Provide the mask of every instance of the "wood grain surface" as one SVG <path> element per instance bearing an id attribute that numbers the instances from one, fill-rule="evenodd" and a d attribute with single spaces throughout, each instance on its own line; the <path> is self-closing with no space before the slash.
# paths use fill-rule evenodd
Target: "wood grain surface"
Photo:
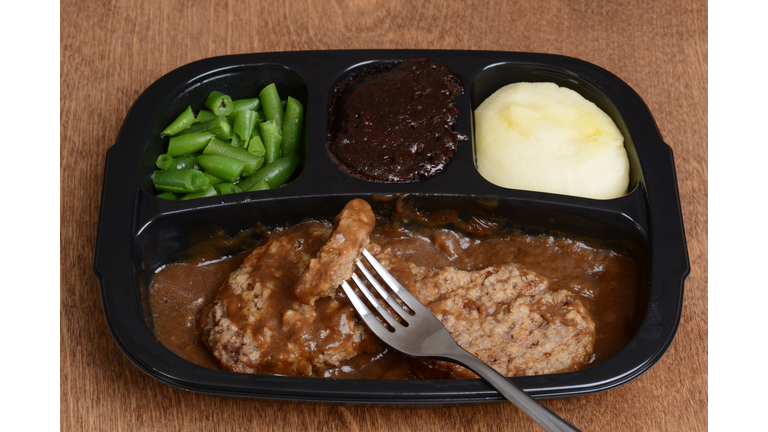
<path id="1" fill-rule="evenodd" d="M 60 81 L 61 149 L 61 328 L 60 397 L 61 431 L 221 431 L 244 430 L 284 431 L 463 431 L 538 430 L 536 425 L 510 404 L 430 409 L 394 409 L 377 407 L 333 406 L 225 399 L 183 391 L 158 382 L 137 369 L 114 344 L 103 316 L 98 284 L 92 268 L 105 154 L 114 141 L 130 105 L 151 83 L 175 68 L 206 57 L 241 53 L 304 50 L 398 48 L 525 51 L 568 55 L 599 65 L 625 80 L 646 101 L 664 138 L 674 152 L 692 271 L 686 283 L 683 314 L 677 336 L 666 355 L 647 373 L 625 386 L 595 395 L 543 401 L 549 407 L 584 431 L 701 431 L 707 429 L 708 318 L 707 267 L 708 14 L 706 0 L 626 1 L 542 0 L 534 2 L 511 0 L 468 1 L 348 0 L 279 2 L 222 0 L 215 2 L 194 0 L 61 1 Z"/>

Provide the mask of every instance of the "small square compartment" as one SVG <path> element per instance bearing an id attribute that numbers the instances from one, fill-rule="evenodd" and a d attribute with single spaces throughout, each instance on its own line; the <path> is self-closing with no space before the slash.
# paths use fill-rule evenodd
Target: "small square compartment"
<path id="1" fill-rule="evenodd" d="M 142 155 L 138 175 L 138 183 L 144 192 L 152 196 L 157 194 L 150 177 L 156 169 L 155 162 L 159 154 L 166 153 L 169 137 L 161 137 L 161 132 L 190 105 L 196 116 L 201 109 L 205 109 L 205 100 L 212 91 L 219 91 L 230 96 L 233 100 L 258 97 L 259 92 L 267 85 L 275 83 L 280 96 L 283 100 L 289 96 L 301 102 L 304 108 L 304 124 L 300 146 L 302 162 L 292 176 L 291 181 L 299 177 L 306 166 L 307 140 L 308 91 L 305 81 L 297 74 L 287 67 L 277 64 L 260 64 L 219 69 L 200 76 L 174 91 L 167 102 L 163 105 L 155 120 Z"/>
<path id="2" fill-rule="evenodd" d="M 328 157 L 337 169 L 356 181 L 393 185 L 400 184 L 413 184 L 427 181 L 436 177 L 443 175 L 459 153 L 461 148 L 469 142 L 462 139 L 466 135 L 458 132 L 458 124 L 466 113 L 459 108 L 461 97 L 467 93 L 464 79 L 460 74 L 453 70 L 451 65 L 428 57 L 424 59 L 435 65 L 441 66 L 456 79 L 463 90 L 452 96 L 449 103 L 457 110 L 450 129 L 456 134 L 456 147 L 449 156 L 441 153 L 445 150 L 441 145 L 434 145 L 430 146 L 427 139 L 415 139 L 409 132 L 413 132 L 418 136 L 417 130 L 422 127 L 429 131 L 429 124 L 419 126 L 411 125 L 412 130 L 404 127 L 402 121 L 403 116 L 402 111 L 397 111 L 398 121 L 394 131 L 391 127 L 384 135 L 400 134 L 399 136 L 411 143 L 423 145 L 418 151 L 409 153 L 407 157 L 400 156 L 393 158 L 388 153 L 389 163 L 379 164 L 383 167 L 401 164 L 392 160 L 399 159 L 404 166 L 415 159 L 419 166 L 411 166 L 413 172 L 418 172 L 416 179 L 400 180 L 387 180 L 362 177 L 376 177 L 369 172 L 365 174 L 353 165 L 348 165 L 331 151 L 330 140 L 332 129 L 331 118 L 342 111 L 333 111 L 337 106 L 335 97 L 338 87 L 346 82 L 350 85 L 357 80 L 372 77 L 379 78 L 375 76 L 380 72 L 386 73 L 389 69 L 409 60 L 422 60 L 421 58 L 405 57 L 403 58 L 384 58 L 353 64 L 339 74 L 329 87 L 326 112 L 329 120 L 327 127 L 328 131 L 325 142 L 325 147 Z M 420 80 L 396 87 L 405 91 L 398 93 L 400 102 L 406 97 L 413 94 L 412 89 L 417 86 L 424 85 Z M 443 77 L 435 85 L 443 85 L 447 80 L 445 75 L 441 75 L 437 72 L 427 73 L 422 72 L 425 81 L 436 76 Z M 377 106 L 365 106 L 366 115 L 376 118 L 376 115 L 386 110 L 377 110 Z M 422 86 L 426 94 L 431 90 L 433 96 L 438 94 L 434 87 Z M 431 105 L 426 102 L 422 105 L 411 104 L 408 109 L 418 106 L 419 114 L 423 114 L 421 107 Z M 362 140 L 376 141 L 375 135 L 365 135 Z M 427 117 L 420 115 L 407 116 L 418 121 Z M 439 168 L 433 168 L 437 165 L 431 155 L 438 154 Z M 381 102 L 380 98 L 387 98 L 389 94 L 382 92 L 382 96 L 376 96 L 377 102 Z M 424 172 L 423 166 L 429 166 L 435 170 L 430 172 Z M 364 125 L 374 124 L 373 129 L 381 124 L 375 120 Z M 348 123 L 343 125 L 344 132 L 349 132 Z M 401 68 L 399 73 L 395 75 L 401 77 L 405 74 Z M 363 145 L 355 145 L 355 154 L 357 151 Z M 361 100 L 368 100 L 368 95 L 364 96 Z M 380 147 L 392 150 L 393 146 L 385 147 Z M 376 81 L 379 86 L 383 81 Z M 445 133 L 443 128 L 440 128 L 441 133 Z M 363 128 L 358 125 L 358 130 Z M 356 113 L 355 119 L 359 118 Z M 429 119 L 433 118 L 430 114 Z M 390 106 L 393 104 L 384 104 Z"/>
<path id="3" fill-rule="evenodd" d="M 602 91 L 598 87 L 575 74 L 562 70 L 534 64 L 502 63 L 489 66 L 479 73 L 470 86 L 470 94 L 473 130 L 472 136 L 474 165 L 477 169 L 474 127 L 474 113 L 478 106 L 495 92 L 506 85 L 524 82 L 549 82 L 573 90 L 589 101 L 594 103 L 612 119 L 624 137 L 624 146 L 626 150 L 629 162 L 629 182 L 626 195 L 631 194 L 637 187 L 641 180 L 642 172 L 633 137 L 630 133 L 622 115 L 614 102 Z"/>

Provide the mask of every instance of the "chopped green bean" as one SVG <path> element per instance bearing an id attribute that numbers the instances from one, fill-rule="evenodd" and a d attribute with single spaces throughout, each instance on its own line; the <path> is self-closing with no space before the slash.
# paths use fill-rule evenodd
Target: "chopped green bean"
<path id="1" fill-rule="evenodd" d="M 196 123 L 203 123 L 210 120 L 214 119 L 218 116 L 211 112 L 212 111 L 204 110 L 200 110 L 198 114 L 196 119 Z"/>
<path id="2" fill-rule="evenodd" d="M 218 116 L 225 116 L 230 114 L 234 108 L 232 100 L 230 96 L 226 95 L 219 91 L 215 91 L 210 94 L 206 100 L 205 104 L 206 108 Z"/>
<path id="3" fill-rule="evenodd" d="M 270 189 L 269 185 L 266 180 L 262 179 L 254 186 L 247 190 L 249 192 L 253 191 L 268 190 Z"/>
<path id="4" fill-rule="evenodd" d="M 224 180 L 211 174 L 204 171 L 200 171 L 208 178 L 211 185 L 214 185 L 219 184 L 225 182 Z"/>
<path id="5" fill-rule="evenodd" d="M 244 142 L 248 143 L 253 135 L 256 123 L 257 114 L 253 111 L 245 110 L 241 110 L 234 113 L 234 128 L 235 135 L 238 135 Z"/>
<path id="6" fill-rule="evenodd" d="M 163 154 L 158 157 L 156 164 L 160 169 L 200 169 L 196 162 L 195 156 L 191 155 L 185 155 L 174 158 L 167 154 Z"/>
<path id="7" fill-rule="evenodd" d="M 224 156 L 242 161 L 245 163 L 242 174 L 247 176 L 253 174 L 263 164 L 264 158 L 243 148 L 237 148 L 226 144 L 215 138 L 213 138 L 203 151 L 203 155 L 215 155 Z"/>
<path id="8" fill-rule="evenodd" d="M 206 132 L 197 132 L 181 135 L 170 138 L 167 154 L 173 157 L 175 157 L 200 151 L 205 148 L 210 141 L 214 136 L 210 133 Z"/>
<path id="9" fill-rule="evenodd" d="M 283 138 L 281 146 L 281 152 L 287 154 L 298 149 L 301 133 L 303 117 L 303 106 L 299 101 L 291 97 L 288 97 L 282 129 L 282 134 Z"/>
<path id="10" fill-rule="evenodd" d="M 262 180 L 266 180 L 271 190 L 280 186 L 288 180 L 300 163 L 300 158 L 297 152 L 293 152 L 261 168 L 238 183 L 241 189 L 245 190 L 249 190 L 258 184 Z"/>
<path id="11" fill-rule="evenodd" d="M 162 169 L 166 169 L 170 167 L 174 162 L 174 158 L 167 154 L 162 154 L 157 157 L 156 164 L 157 168 Z"/>
<path id="12" fill-rule="evenodd" d="M 239 179 L 243 171 L 245 164 L 243 161 L 225 156 L 217 155 L 202 155 L 197 158 L 197 162 L 202 166 L 205 171 L 228 182 L 234 182 Z"/>
<path id="13" fill-rule="evenodd" d="M 196 161 L 196 157 L 192 155 L 185 155 L 175 158 L 172 165 L 167 168 L 169 169 L 200 169 L 200 168 Z"/>
<path id="14" fill-rule="evenodd" d="M 264 114 L 263 110 L 259 110 L 255 112 L 257 113 L 256 122 L 257 124 L 262 122 L 266 121 L 266 118 Z"/>
<path id="15" fill-rule="evenodd" d="M 248 151 L 257 155 L 262 156 L 266 155 L 266 150 L 260 137 L 261 136 L 255 135 L 250 141 L 248 145 Z"/>
<path id="16" fill-rule="evenodd" d="M 240 187 L 232 183 L 220 183 L 213 186 L 220 196 L 221 195 L 244 192 Z"/>
<path id="17" fill-rule="evenodd" d="M 248 99 L 240 99 L 234 101 L 234 111 L 243 110 L 247 110 L 256 111 L 261 107 L 261 103 L 259 98 L 252 98 Z"/>
<path id="18" fill-rule="evenodd" d="M 275 161 L 281 157 L 281 147 L 282 137 L 280 129 L 276 122 L 273 120 L 268 120 L 259 124 L 260 134 L 262 140 L 266 151 L 265 159 L 265 163 L 269 164 Z"/>
<path id="19" fill-rule="evenodd" d="M 181 198 L 178 194 L 170 192 L 163 192 L 157 195 L 156 196 L 156 197 L 165 199 L 170 200 L 178 200 Z"/>
<path id="20" fill-rule="evenodd" d="M 231 139 L 232 135 L 232 127 L 225 117 L 214 116 L 216 117 L 203 123 L 196 123 L 183 131 L 177 136 L 182 136 L 189 133 L 206 132 L 214 134 L 218 139 L 223 140 Z"/>
<path id="21" fill-rule="evenodd" d="M 195 122 L 195 117 L 193 113 L 192 109 L 189 105 L 166 129 L 161 132 L 161 136 L 165 136 L 174 135 L 180 132 L 185 129 L 191 125 Z"/>
<path id="22" fill-rule="evenodd" d="M 272 120 L 280 126 L 282 126 L 283 118 L 283 107 L 275 84 L 273 83 L 266 86 L 259 94 L 263 110 L 267 121 Z"/>
<path id="23" fill-rule="evenodd" d="M 153 182 L 156 189 L 165 192 L 189 193 L 193 192 L 197 192 L 205 188 L 210 185 L 208 178 L 200 171 L 189 169 L 179 169 L 177 170 L 161 170 L 155 171 L 153 178 Z"/>
<path id="24" fill-rule="evenodd" d="M 208 187 L 204 190 L 192 193 L 189 193 L 180 198 L 180 200 L 187 200 L 192 199 L 212 196 L 216 196 L 217 193 L 213 185 L 208 185 Z"/>
<path id="25" fill-rule="evenodd" d="M 253 98 L 251 99 L 241 99 L 233 101 L 233 111 L 227 117 L 233 120 L 233 115 L 237 112 L 241 110 L 258 111 L 261 107 L 261 103 L 259 98 Z"/>

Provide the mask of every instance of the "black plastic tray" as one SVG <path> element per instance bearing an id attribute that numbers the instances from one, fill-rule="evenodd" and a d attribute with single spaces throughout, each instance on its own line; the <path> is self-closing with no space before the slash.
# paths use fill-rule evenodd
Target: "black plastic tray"
<path id="1" fill-rule="evenodd" d="M 350 198 L 409 193 L 414 206 L 487 209 L 476 201 L 497 203 L 489 212 L 514 224 L 604 239 L 629 241 L 641 246 L 645 282 L 639 297 L 640 311 L 634 337 L 624 349 L 602 363 L 578 372 L 514 378 L 514 382 L 537 398 L 549 398 L 588 394 L 615 388 L 641 375 L 660 359 L 674 338 L 681 315 L 684 281 L 690 270 L 671 148 L 664 143 L 652 117 L 641 98 L 618 77 L 590 63 L 562 56 L 507 52 L 407 50 L 362 50 L 358 51 L 319 51 L 249 54 L 206 59 L 178 68 L 159 79 L 140 95 L 128 113 L 114 146 L 107 152 L 93 271 L 99 280 L 106 320 L 117 345 L 136 366 L 156 379 L 179 388 L 208 394 L 268 399 L 336 403 L 423 405 L 469 404 L 504 400 L 489 386 L 477 379 L 404 381 L 351 380 L 250 375 L 208 369 L 182 359 L 161 345 L 150 330 L 152 323 L 147 300 L 148 280 L 157 268 L 176 259 L 188 246 L 187 231 L 197 223 L 215 223 L 231 234 L 260 222 L 268 226 L 298 222 L 307 217 L 333 217 Z M 576 91 L 608 113 L 624 135 L 630 162 L 630 187 L 628 195 L 610 201 L 500 188 L 483 179 L 474 166 L 472 131 L 473 109 L 500 86 L 520 81 L 553 82 Z M 326 151 L 328 97 L 333 86 L 350 73 L 379 62 L 400 61 L 420 56 L 445 65 L 463 78 L 466 92 L 455 99 L 459 114 L 453 129 L 471 138 L 460 142 L 458 151 L 442 173 L 418 182 L 403 184 L 372 183 L 350 177 L 333 164 Z M 222 90 L 235 98 L 249 97 L 269 82 L 276 82 L 280 93 L 298 98 L 306 107 L 307 127 L 304 148 L 306 160 L 290 185 L 274 190 L 178 202 L 155 198 L 150 178 L 157 155 L 165 151 L 159 132 L 190 104 L 196 112 L 211 90 Z"/>

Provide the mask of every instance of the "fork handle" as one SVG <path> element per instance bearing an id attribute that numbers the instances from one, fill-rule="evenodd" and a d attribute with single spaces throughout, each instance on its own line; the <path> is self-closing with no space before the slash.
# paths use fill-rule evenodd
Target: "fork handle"
<path id="1" fill-rule="evenodd" d="M 507 378 L 468 352 L 462 349 L 463 352 L 460 357 L 457 352 L 454 359 L 474 372 L 486 381 L 503 395 L 507 399 L 522 410 L 542 426 L 545 430 L 553 432 L 558 431 L 579 431 L 579 430 L 535 399 L 526 393 L 519 387 Z"/>

